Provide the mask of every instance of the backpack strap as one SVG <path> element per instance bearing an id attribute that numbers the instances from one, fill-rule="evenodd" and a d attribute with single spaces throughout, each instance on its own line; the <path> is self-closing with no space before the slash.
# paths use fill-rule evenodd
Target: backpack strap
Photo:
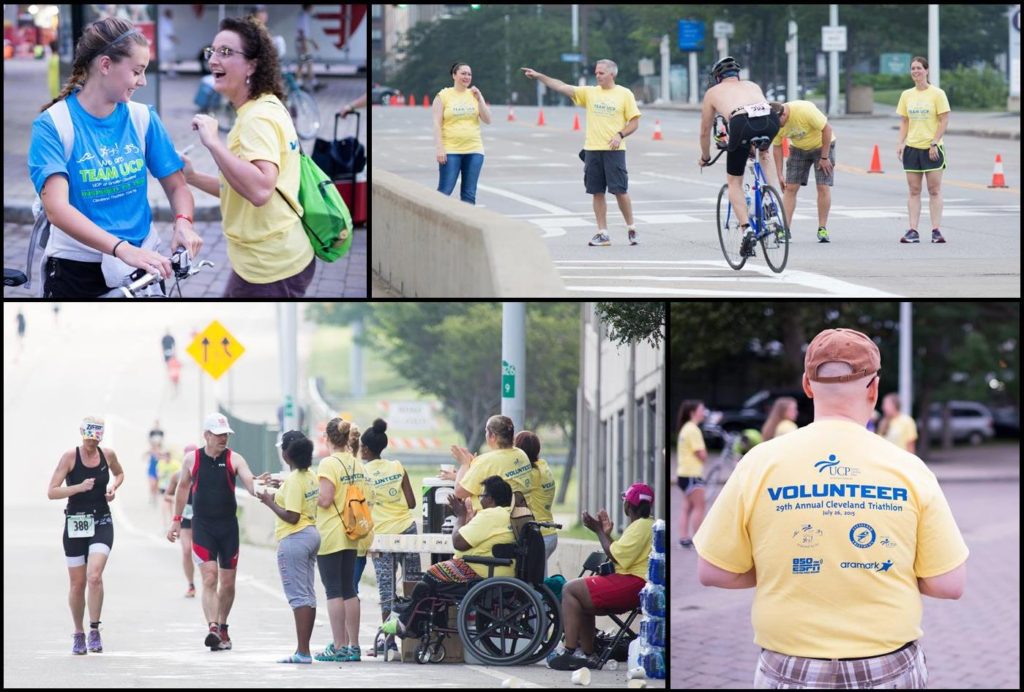
<path id="1" fill-rule="evenodd" d="M 145 104 L 129 101 L 128 105 L 132 122 L 140 141 L 143 158 L 145 159 L 146 155 L 146 142 L 150 121 L 150 107 Z"/>

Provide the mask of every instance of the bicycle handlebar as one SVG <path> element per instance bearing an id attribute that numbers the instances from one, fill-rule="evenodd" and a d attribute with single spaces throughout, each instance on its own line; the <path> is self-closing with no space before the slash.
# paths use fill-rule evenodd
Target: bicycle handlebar
<path id="1" fill-rule="evenodd" d="M 203 260 L 194 265 L 191 262 L 187 250 L 181 248 L 170 257 L 176 286 L 181 281 L 197 274 L 205 267 L 215 268 L 215 264 L 207 260 Z M 114 297 L 135 298 L 141 292 L 154 284 L 164 280 L 160 274 L 146 272 L 139 276 L 135 276 L 144 270 L 139 269 L 131 275 L 136 277 L 130 284 L 116 288 L 109 292 L 106 297 Z M 178 287 L 179 297 L 181 297 L 180 285 Z"/>

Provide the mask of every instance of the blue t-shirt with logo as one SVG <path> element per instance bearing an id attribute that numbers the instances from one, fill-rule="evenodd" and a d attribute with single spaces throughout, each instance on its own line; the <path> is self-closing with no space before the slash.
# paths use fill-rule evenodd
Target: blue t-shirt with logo
<path id="1" fill-rule="evenodd" d="M 47 178 L 56 173 L 65 175 L 68 180 L 70 204 L 101 228 L 139 247 L 150 232 L 151 213 L 147 195 L 146 168 L 159 180 L 185 167 L 156 111 L 150 106 L 150 121 L 146 136 L 145 158 L 126 103 L 118 103 L 111 115 L 102 119 L 92 116 L 79 105 L 76 92 L 66 99 L 74 129 L 74 142 L 70 160 L 65 160 L 63 144 L 48 113 L 41 113 L 33 123 L 28 159 L 29 173 L 37 193 L 41 191 Z"/>

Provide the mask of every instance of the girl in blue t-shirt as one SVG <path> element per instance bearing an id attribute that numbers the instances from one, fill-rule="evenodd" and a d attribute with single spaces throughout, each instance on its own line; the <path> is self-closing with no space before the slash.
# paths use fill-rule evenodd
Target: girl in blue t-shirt
<path id="1" fill-rule="evenodd" d="M 183 164 L 156 112 L 150 107 L 128 106 L 134 91 L 147 85 L 144 73 L 150 57 L 148 40 L 128 21 L 110 16 L 89 26 L 76 46 L 72 75 L 57 98 L 46 106 L 34 122 L 28 158 L 29 173 L 51 225 L 51 235 L 45 250 L 44 298 L 98 297 L 119 284 L 119 279 L 137 267 L 167 277 L 172 274 L 169 259 L 156 251 L 160 239 L 151 227 L 151 214 L 147 194 L 147 168 L 162 184 L 176 216 L 171 241 L 172 248 L 185 247 L 194 258 L 204 242 L 193 230 L 194 200 L 181 172 Z M 64 149 L 69 135 L 73 142 L 69 158 Z"/>

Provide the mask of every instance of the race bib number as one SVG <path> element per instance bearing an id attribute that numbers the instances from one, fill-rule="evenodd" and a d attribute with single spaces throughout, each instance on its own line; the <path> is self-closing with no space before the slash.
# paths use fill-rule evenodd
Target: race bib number
<path id="1" fill-rule="evenodd" d="M 89 538 L 95 536 L 95 517 L 89 514 L 76 514 L 67 516 L 68 526 L 67 530 L 69 538 Z"/>
<path id="2" fill-rule="evenodd" d="M 743 107 L 749 118 L 766 117 L 772 112 L 768 103 L 762 103 L 758 104 L 750 105 Z"/>
<path id="3" fill-rule="evenodd" d="M 193 516 L 193 509 L 191 504 L 187 504 L 184 509 L 182 515 L 183 519 L 187 519 L 191 520 Z"/>

